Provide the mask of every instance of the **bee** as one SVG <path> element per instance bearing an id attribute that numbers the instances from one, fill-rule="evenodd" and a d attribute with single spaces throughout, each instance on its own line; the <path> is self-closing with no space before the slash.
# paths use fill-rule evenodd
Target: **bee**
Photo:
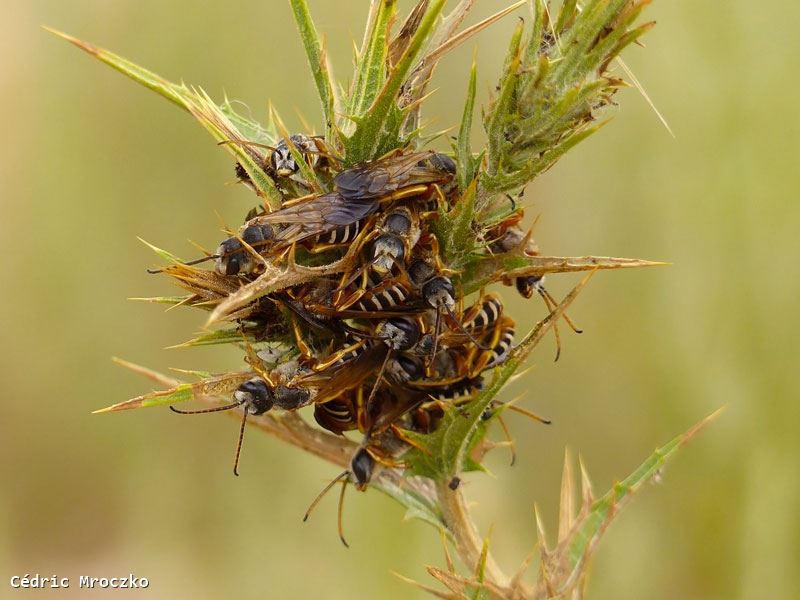
<path id="1" fill-rule="evenodd" d="M 336 398 L 324 403 L 315 403 L 314 408 L 314 419 L 323 428 L 340 436 L 343 432 L 358 429 L 358 417 L 357 410 L 363 397 L 363 387 L 356 390 L 347 392 Z"/>
<path id="2" fill-rule="evenodd" d="M 226 405 L 212 408 L 186 411 L 170 406 L 171 410 L 179 414 L 203 414 L 230 410 L 243 406 L 243 412 L 234 460 L 233 474 L 239 476 L 238 466 L 247 418 L 250 415 L 261 415 L 275 407 L 285 410 L 295 410 L 307 404 L 311 395 L 306 390 L 273 385 L 260 377 L 254 377 L 240 385 L 233 394 L 234 401 Z"/>
<path id="3" fill-rule="evenodd" d="M 474 361 L 471 372 L 476 374 L 503 364 L 509 357 L 513 348 L 513 343 L 515 332 L 515 322 L 509 317 L 503 315 L 495 324 L 489 344 L 489 349 L 482 351 Z"/>
<path id="4" fill-rule="evenodd" d="M 447 185 L 455 179 L 455 163 L 448 156 L 432 152 L 417 153 L 392 155 L 386 158 L 360 165 L 340 172 L 334 179 L 335 186 L 346 199 L 357 201 L 373 200 L 402 193 L 405 188 L 425 185 L 426 189 L 421 189 L 420 192 L 428 191 L 427 186 L 435 184 Z M 402 198 L 417 194 L 402 194 Z"/>
<path id="5" fill-rule="evenodd" d="M 316 170 L 328 166 L 329 159 L 332 155 L 321 136 L 309 136 L 302 134 L 292 134 L 289 139 L 308 165 Z M 271 153 L 269 159 L 271 171 L 278 177 L 289 177 L 294 179 L 298 175 L 299 167 L 292 154 L 290 145 L 286 138 L 282 138 Z"/>
<path id="6" fill-rule="evenodd" d="M 332 480 L 316 497 L 310 505 L 303 518 L 304 523 L 322 499 L 337 483 L 341 483 L 342 487 L 339 498 L 337 525 L 340 539 L 345 546 L 349 547 L 343 532 L 343 511 L 345 491 L 350 483 L 359 491 L 365 491 L 379 467 L 400 468 L 406 466 L 397 458 L 409 447 L 396 424 L 403 417 L 418 406 L 422 399 L 419 394 L 413 395 L 393 394 L 379 394 L 371 405 L 360 401 L 352 402 L 346 401 L 336 405 L 334 409 L 337 413 L 335 422 L 331 413 L 327 413 L 318 420 L 323 427 L 358 429 L 364 433 L 364 437 L 350 458 L 348 468 Z M 328 403 L 316 407 L 325 407 Z"/>
<path id="7" fill-rule="evenodd" d="M 339 310 L 345 310 L 353 306 L 358 310 L 378 310 L 397 307 L 408 299 L 411 293 L 411 287 L 406 276 L 405 265 L 420 237 L 419 217 L 415 210 L 407 206 L 396 206 L 383 215 L 374 228 L 359 244 L 363 248 L 364 260 L 361 264 L 343 273 L 339 286 L 332 296 L 331 304 Z"/>
<path id="8" fill-rule="evenodd" d="M 364 220 L 378 210 L 381 205 L 398 199 L 429 195 L 432 186 L 452 180 L 452 173 L 442 170 L 441 162 L 435 153 L 425 152 L 390 157 L 342 171 L 334 178 L 335 192 L 298 198 L 277 211 L 254 217 L 240 229 L 238 245 L 229 238 L 221 243 L 217 253 L 196 261 L 216 260 L 216 271 L 232 275 L 253 273 L 258 266 L 259 261 L 243 258 L 244 254 L 253 254 L 242 243 L 245 233 L 269 226 L 272 234 L 269 239 L 257 240 L 258 249 L 251 247 L 257 254 L 264 256 L 277 254 L 295 244 L 339 232 L 336 237 L 343 237 L 342 229 Z M 352 229 L 346 236 L 352 237 Z"/>
<path id="9" fill-rule="evenodd" d="M 442 329 L 443 315 L 449 316 L 451 323 L 479 348 L 484 349 L 483 345 L 464 327 L 454 313 L 456 306 L 456 293 L 451 279 L 443 274 L 443 270 L 432 265 L 424 259 L 417 259 L 411 263 L 408 269 L 409 276 L 412 282 L 420 292 L 424 304 L 435 311 L 434 326 L 430 346 L 430 353 L 429 366 L 435 359 Z"/>
<path id="10" fill-rule="evenodd" d="M 501 224 L 493 230 L 496 240 L 489 246 L 492 251 L 503 253 L 517 251 L 521 248 L 524 255 L 529 256 L 536 256 L 540 254 L 538 245 L 529 233 L 525 234 L 518 224 L 522 217 L 522 211 L 518 211 L 505 222 Z M 542 298 L 548 311 L 553 312 L 558 303 L 544 286 L 544 275 L 539 275 L 515 277 L 512 281 L 506 281 L 507 285 L 514 285 L 520 295 L 527 299 L 531 298 L 535 291 Z M 554 322 L 553 330 L 557 347 L 555 361 L 559 359 L 561 351 L 560 334 L 557 326 Z M 566 314 L 562 314 L 562 318 L 574 332 L 579 334 L 583 333 Z"/>
<path id="11" fill-rule="evenodd" d="M 289 179 L 307 188 L 311 187 L 300 175 L 300 168 L 292 152 L 292 145 L 308 166 L 318 172 L 327 170 L 336 158 L 321 136 L 310 136 L 303 134 L 293 134 L 286 138 L 281 138 L 275 146 L 240 140 L 229 140 L 222 143 L 232 143 L 255 147 L 260 147 L 268 150 L 261 167 L 265 172 L 276 180 Z M 254 190 L 252 182 L 243 166 L 237 162 L 235 166 L 235 173 L 238 180 Z"/>

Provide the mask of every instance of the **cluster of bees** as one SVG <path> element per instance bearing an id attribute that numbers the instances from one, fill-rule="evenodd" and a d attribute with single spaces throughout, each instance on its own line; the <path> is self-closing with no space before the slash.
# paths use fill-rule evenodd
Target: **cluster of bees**
<path id="1" fill-rule="evenodd" d="M 199 261 L 214 260 L 214 276 L 233 283 L 231 291 L 257 278 L 268 265 L 282 266 L 290 263 L 324 265 L 347 259 L 344 269 L 257 299 L 234 319 L 240 329 L 260 342 L 283 338 L 290 351 L 275 359 L 274 350 L 248 350 L 248 361 L 256 375 L 239 386 L 228 405 L 196 412 L 243 408 L 242 433 L 248 415 L 259 415 L 274 408 L 293 411 L 312 404 L 314 418 L 321 427 L 335 434 L 358 430 L 362 440 L 341 478 L 364 490 L 379 465 L 400 467 L 402 452 L 408 448 L 407 431 L 434 432 L 448 408 L 468 402 L 481 391 L 487 372 L 507 361 L 514 344 L 515 325 L 497 294 L 485 293 L 468 307 L 443 259 L 432 225 L 459 202 L 455 162 L 447 155 L 434 152 L 395 152 L 379 160 L 337 171 L 336 162 L 321 139 L 295 134 L 270 150 L 264 168 L 289 196 L 279 211 L 251 210 L 239 231 L 222 242 L 215 253 Z M 486 252 L 537 252 L 535 245 L 518 224 L 522 212 L 516 209 L 510 218 L 486 233 Z M 331 187 L 328 193 L 315 192 L 291 196 L 311 189 L 300 173 L 297 156 Z M 537 292 L 552 304 L 538 277 L 521 277 L 511 282 L 525 298 Z M 244 184 L 251 184 L 247 173 L 237 164 L 237 175 Z M 241 443 L 240 434 L 234 469 L 236 473 Z"/>

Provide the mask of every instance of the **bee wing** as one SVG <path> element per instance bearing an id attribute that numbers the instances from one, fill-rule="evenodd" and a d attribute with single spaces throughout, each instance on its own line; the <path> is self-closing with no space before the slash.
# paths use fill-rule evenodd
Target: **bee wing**
<path id="1" fill-rule="evenodd" d="M 301 376 L 291 383 L 291 387 L 307 387 L 318 388 L 318 392 L 314 399 L 314 403 L 322 403 L 335 398 L 346 391 L 357 387 L 380 366 L 389 350 L 385 344 L 379 343 L 368 349 L 355 359 L 346 363 L 320 371 Z"/>
<path id="2" fill-rule="evenodd" d="M 430 152 L 424 152 L 392 157 L 383 160 L 358 166 L 341 172 L 335 177 L 334 182 L 339 192 L 346 198 L 354 200 L 367 200 L 385 196 L 403 188 L 421 184 L 436 183 L 443 183 L 452 179 L 453 174 L 443 169 L 430 159 L 436 154 Z"/>
<path id="3" fill-rule="evenodd" d="M 267 224 L 277 226 L 278 231 L 275 238 L 276 242 L 285 242 L 300 241 L 319 234 L 330 232 L 338 227 L 359 221 L 375 211 L 378 207 L 377 203 L 369 202 L 356 202 L 345 199 L 341 194 L 332 193 L 311 198 L 308 200 L 256 218 L 244 225 Z"/>
<path id="4" fill-rule="evenodd" d="M 405 415 L 418 407 L 425 401 L 429 399 L 428 395 L 422 391 L 416 390 L 401 386 L 392 385 L 390 393 L 379 396 L 381 402 L 380 409 L 375 411 L 376 415 L 367 415 L 370 420 L 369 427 L 374 433 L 379 433 L 387 429 Z"/>

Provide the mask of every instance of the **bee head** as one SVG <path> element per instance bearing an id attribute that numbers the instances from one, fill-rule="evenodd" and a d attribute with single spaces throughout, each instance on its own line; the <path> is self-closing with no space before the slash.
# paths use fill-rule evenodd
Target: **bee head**
<path id="1" fill-rule="evenodd" d="M 393 350 L 404 351 L 410 349 L 419 341 L 421 334 L 420 328 L 416 321 L 406 318 L 393 318 L 381 322 L 376 326 L 375 331 L 376 335 L 381 338 Z"/>
<path id="2" fill-rule="evenodd" d="M 275 396 L 272 389 L 266 381 L 258 377 L 255 377 L 240 385 L 238 389 L 234 392 L 234 398 L 238 401 L 245 405 L 245 410 L 250 414 L 255 415 L 259 415 L 264 413 L 271 409 L 275 403 Z"/>
<path id="3" fill-rule="evenodd" d="M 375 460 L 365 448 L 360 448 L 352 458 L 350 468 L 352 474 L 355 480 L 354 485 L 359 491 L 363 491 L 367 486 L 371 479 L 375 464 Z"/>
<path id="4" fill-rule="evenodd" d="M 405 255 L 405 245 L 402 239 L 396 235 L 387 233 L 376 238 L 372 248 L 373 264 L 373 269 L 378 273 L 383 275 L 391 271 L 393 266 L 396 261 L 402 261 Z"/>
<path id="5" fill-rule="evenodd" d="M 422 289 L 422 295 L 425 301 L 432 307 L 437 309 L 442 308 L 452 311 L 455 306 L 455 291 L 452 283 L 449 278 L 439 276 L 433 278 L 426 282 Z"/>

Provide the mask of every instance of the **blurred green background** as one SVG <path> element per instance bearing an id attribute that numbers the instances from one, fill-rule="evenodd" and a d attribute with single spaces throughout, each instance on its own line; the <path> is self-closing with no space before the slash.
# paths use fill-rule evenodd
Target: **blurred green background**
<path id="1" fill-rule="evenodd" d="M 422 565 L 443 563 L 437 532 L 418 522 L 402 523 L 402 509 L 377 492 L 350 495 L 345 508 L 350 550 L 342 549 L 335 532 L 335 498 L 326 499 L 309 523 L 299 521 L 308 503 L 337 469 L 252 431 L 246 437 L 239 479 L 230 474 L 237 424 L 222 416 L 180 418 L 163 409 L 91 416 L 90 410 L 146 392 L 151 384 L 110 364 L 112 354 L 151 366 L 222 370 L 239 364 L 235 351 L 161 349 L 189 338 L 202 324 L 202 315 L 127 301 L 128 297 L 173 293 L 169 281 L 144 273 L 155 260 L 136 235 L 186 256 L 193 254 L 188 237 L 211 247 L 221 238 L 216 212 L 234 224 L 253 203 L 249 191 L 232 185 L 232 161 L 185 113 L 38 28 L 45 23 L 110 49 L 169 78 L 200 84 L 218 99 L 225 90 L 263 120 L 269 98 L 293 128 L 300 128 L 298 112 L 319 125 L 312 86 L 287 2 L 11 1 L 0 24 L 2 239 L 4 249 L 2 397 L 0 408 L 0 597 L 17 597 L 7 578 L 32 573 L 73 577 L 73 589 L 51 593 L 63 597 L 87 597 L 77 589 L 77 576 L 145 575 L 151 582 L 147 598 L 425 598 L 392 576 L 390 570 L 430 583 Z M 533 213 L 542 213 L 536 237 L 546 254 L 628 256 L 670 261 L 671 267 L 599 274 L 570 312 L 586 333 L 563 333 L 564 353 L 556 365 L 552 339 L 535 353 L 535 367 L 505 395 L 527 394 L 523 405 L 555 420 L 549 429 L 512 417 L 520 458 L 513 469 L 502 450 L 488 460 L 494 476 L 469 475 L 465 486 L 482 526 L 493 524 L 497 557 L 512 571 L 534 543 L 532 508 L 536 501 L 551 532 L 556 528 L 558 486 L 565 445 L 584 457 L 599 492 L 627 474 L 657 446 L 724 404 L 729 410 L 677 457 L 658 485 L 648 486 L 609 530 L 589 580 L 593 598 L 704 599 L 800 598 L 800 511 L 797 308 L 800 208 L 795 200 L 798 187 L 798 3 L 782 0 L 762 6 L 747 0 L 713 3 L 661 0 L 646 12 L 660 25 L 625 57 L 677 134 L 673 140 L 634 89 L 617 95 L 622 108 L 608 127 L 583 144 L 527 190 Z M 347 77 L 353 39 L 360 39 L 367 4 L 311 1 L 311 9 L 327 38 L 336 73 Z M 445 59 L 427 113 L 435 130 L 454 125 L 474 42 Z M 480 88 L 485 99 L 496 78 L 514 16 L 477 38 Z M 513 313 L 527 326 L 545 314 L 540 302 L 525 305 L 506 290 Z M 562 296 L 576 278 L 551 279 L 550 290 Z M 475 18 L 487 16 L 503 3 L 479 2 Z"/>

